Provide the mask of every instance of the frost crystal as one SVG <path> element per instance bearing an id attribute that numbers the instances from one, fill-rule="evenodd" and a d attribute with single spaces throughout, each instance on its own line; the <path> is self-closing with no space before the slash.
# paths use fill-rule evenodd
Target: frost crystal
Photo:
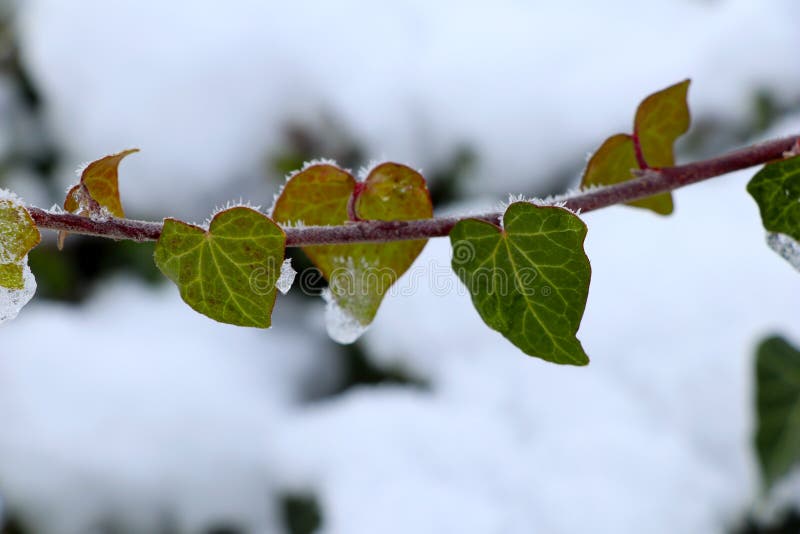
<path id="1" fill-rule="evenodd" d="M 367 164 L 362 166 L 358 169 L 357 176 L 358 181 L 362 182 L 366 180 L 366 179 L 373 170 L 382 163 L 381 161 L 372 159 Z"/>
<path id="2" fill-rule="evenodd" d="M 499 202 L 499 211 L 503 212 L 507 210 L 510 205 L 517 202 L 526 202 L 537 206 L 546 207 L 557 207 L 565 209 L 576 215 L 580 215 L 580 210 L 572 210 L 567 205 L 567 200 L 573 196 L 581 193 L 577 189 L 558 196 L 549 196 L 545 198 L 529 197 L 519 194 L 510 194 L 507 202 Z M 502 228 L 502 217 L 500 222 Z"/>
<path id="3" fill-rule="evenodd" d="M 297 273 L 293 268 L 291 264 L 291 259 L 285 259 L 282 264 L 279 276 L 275 283 L 275 287 L 284 295 L 288 293 L 293 283 Z"/>
<path id="4" fill-rule="evenodd" d="M 87 161 L 78 165 L 74 171 L 74 173 L 78 178 L 82 177 L 83 173 L 86 169 L 91 163 L 91 161 Z M 67 189 L 69 189 L 73 186 L 71 186 Z"/>
<path id="5" fill-rule="evenodd" d="M 339 306 L 329 289 L 327 288 L 322 291 L 322 296 L 326 303 L 325 318 L 327 332 L 331 339 L 340 344 L 350 344 L 354 342 L 366 331 L 368 327 L 363 325 L 345 310 Z"/>
<path id="6" fill-rule="evenodd" d="M 800 243 L 785 234 L 777 233 L 768 233 L 766 239 L 768 246 L 793 266 L 796 270 L 800 271 Z"/>
<path id="7" fill-rule="evenodd" d="M 329 165 L 338 168 L 347 172 L 351 171 L 348 169 L 344 169 L 338 165 L 338 164 L 334 159 L 324 158 L 320 158 L 316 159 L 313 159 L 309 161 L 305 161 L 300 169 L 292 171 L 285 176 L 285 181 L 287 182 L 297 175 L 313 166 L 322 165 Z"/>
<path id="8" fill-rule="evenodd" d="M 37 287 L 35 279 L 28 265 L 27 258 L 27 254 L 23 259 L 23 275 L 24 287 L 21 289 L 10 289 L 0 286 L 0 323 L 2 323 L 15 318 L 19 312 L 30 300 L 33 296 Z"/>
<path id="9" fill-rule="evenodd" d="M 108 208 L 104 206 L 100 206 L 100 211 L 91 211 L 89 216 L 92 221 L 97 222 L 105 222 L 111 219 L 113 215 L 108 209 Z"/>
<path id="10" fill-rule="evenodd" d="M 252 205 L 249 201 L 245 201 L 241 198 L 237 201 L 227 201 L 224 205 L 215 207 L 210 216 L 206 219 L 205 224 L 209 225 L 211 220 L 218 214 L 222 212 L 233 208 L 242 207 L 251 209 L 260 213 L 261 205 Z"/>

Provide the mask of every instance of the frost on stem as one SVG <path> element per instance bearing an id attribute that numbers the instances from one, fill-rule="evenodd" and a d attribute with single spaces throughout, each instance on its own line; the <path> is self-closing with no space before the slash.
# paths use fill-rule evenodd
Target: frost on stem
<path id="1" fill-rule="evenodd" d="M 23 259 L 23 278 L 24 284 L 22 289 L 11 289 L 0 286 L 0 323 L 16 318 L 21 309 L 31 300 L 36 290 L 37 285 L 34 277 L 28 265 L 28 259 L 27 255 Z"/>
<path id="2" fill-rule="evenodd" d="M 331 339 L 340 344 L 350 344 L 354 342 L 367 330 L 368 326 L 364 326 L 354 317 L 339 305 L 329 288 L 325 288 L 322 292 L 322 297 L 326 303 L 325 316 L 326 330 Z"/>
<path id="3" fill-rule="evenodd" d="M 796 270 L 800 271 L 800 243 L 789 236 L 779 233 L 768 233 L 766 239 L 768 246 L 788 262 Z"/>
<path id="4" fill-rule="evenodd" d="M 288 293 L 293 283 L 297 273 L 293 268 L 291 264 L 291 259 L 285 259 L 282 264 L 279 276 L 275 283 L 275 287 L 284 295 Z"/>

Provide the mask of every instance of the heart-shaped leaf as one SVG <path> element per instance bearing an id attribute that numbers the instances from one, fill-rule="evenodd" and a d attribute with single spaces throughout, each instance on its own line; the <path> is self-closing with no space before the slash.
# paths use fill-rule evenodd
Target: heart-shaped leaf
<path id="1" fill-rule="evenodd" d="M 328 225 L 340 225 L 352 220 L 406 220 L 430 218 L 433 212 L 430 197 L 423 177 L 413 169 L 396 163 L 384 163 L 374 168 L 363 182 L 357 182 L 348 172 L 329 164 L 312 165 L 292 177 L 287 183 L 276 202 L 272 214 L 274 220 L 283 224 Z M 426 240 L 415 240 L 376 244 L 323 245 L 303 247 L 304 251 L 328 281 L 331 301 L 335 306 L 328 314 L 328 331 L 335 340 L 344 344 L 354 341 L 367 325 L 371 323 L 385 294 L 400 276 L 408 269 L 424 247 Z"/>
<path id="2" fill-rule="evenodd" d="M 800 156 L 790 158 L 767 164 L 751 179 L 747 186 L 747 190 L 757 203 L 760 211 L 763 225 L 767 231 L 788 235 L 795 240 L 800 242 Z"/>
<path id="3" fill-rule="evenodd" d="M 458 222 L 450 234 L 453 251 L 452 267 L 471 294 L 473 303 L 486 324 L 499 332 L 527 354 L 560 364 L 585 365 L 589 360 L 576 334 L 586 305 L 591 269 L 583 247 L 587 226 L 576 216 L 564 208 L 536 206 L 526 202 L 517 202 L 510 205 L 504 215 L 503 229 L 482 220 L 469 219 Z"/>
<path id="4" fill-rule="evenodd" d="M 250 208 L 234 207 L 217 213 L 211 221 L 208 230 L 173 219 L 165 219 L 163 231 L 155 247 L 155 262 L 159 269 L 178 286 L 183 300 L 193 309 L 218 321 L 235 325 L 268 328 L 271 324 L 271 315 L 276 296 L 275 284 L 280 274 L 285 252 L 285 234 L 281 228 L 264 215 Z"/>
<path id="5" fill-rule="evenodd" d="M 755 443 L 765 488 L 768 489 L 783 476 L 800 463 L 800 352 L 780 337 L 771 337 L 762 341 L 756 352 L 756 402 L 757 426 Z"/>
<path id="6" fill-rule="evenodd" d="M 674 141 L 689 129 L 690 117 L 687 101 L 687 94 L 690 81 L 686 80 L 648 96 L 639 104 L 635 117 L 633 135 L 625 134 L 617 134 L 607 139 L 595 153 L 588 163 L 582 181 L 582 186 L 609 185 L 633 179 L 632 171 L 636 169 L 669 167 L 675 165 L 674 152 Z M 674 211 L 671 193 L 661 193 L 656 195 L 627 203 L 632 206 L 648 209 L 666 216 Z"/>
<path id="7" fill-rule="evenodd" d="M 4 191 L 3 197 L 0 201 L 0 286 L 12 290 L 20 290 L 24 288 L 24 270 L 27 264 L 26 259 L 28 252 L 39 243 L 41 238 L 38 228 L 27 210 L 18 200 Z"/>

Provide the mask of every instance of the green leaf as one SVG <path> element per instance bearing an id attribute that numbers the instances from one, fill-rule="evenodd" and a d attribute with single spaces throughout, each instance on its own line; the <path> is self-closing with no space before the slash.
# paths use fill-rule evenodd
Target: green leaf
<path id="1" fill-rule="evenodd" d="M 583 244 L 587 230 L 583 222 L 568 210 L 556 207 L 540 207 L 524 202 L 516 202 L 505 211 L 503 229 L 482 220 L 469 219 L 458 222 L 450 234 L 453 251 L 452 267 L 471 293 L 473 303 L 485 323 L 502 334 L 526 354 L 561 364 L 586 365 L 589 360 L 576 334 L 585 308 L 591 272 Z"/>
<path id="2" fill-rule="evenodd" d="M 756 403 L 757 425 L 755 441 L 764 486 L 768 490 L 782 477 L 800 462 L 800 351 L 781 338 L 776 336 L 763 340 L 756 351 Z"/>
<path id="3" fill-rule="evenodd" d="M 434 213 L 424 178 L 413 169 L 396 163 L 384 163 L 374 168 L 363 182 L 357 182 L 348 172 L 329 164 L 312 165 L 292 177 L 287 183 L 276 202 L 272 215 L 274 220 L 287 225 L 341 225 L 355 218 L 365 220 L 408 220 L 430 218 Z M 337 306 L 364 328 L 371 323 L 387 291 L 410 266 L 426 244 L 426 239 L 377 244 L 372 243 L 358 244 L 309 246 L 302 249 L 328 281 L 331 292 Z M 350 342 L 354 340 L 334 337 L 339 342 Z"/>
<path id="4" fill-rule="evenodd" d="M 747 190 L 759 206 L 763 225 L 766 230 L 787 235 L 800 242 L 800 156 L 769 163 L 761 169 L 750 181 L 747 186 Z"/>
<path id="5" fill-rule="evenodd" d="M 263 214 L 247 207 L 235 207 L 217 213 L 211 221 L 208 230 L 170 218 L 164 220 L 164 227 L 155 249 L 155 262 L 159 269 L 178 286 L 183 300 L 193 309 L 218 321 L 235 325 L 268 328 L 271 323 L 271 315 L 276 296 L 275 284 L 279 275 L 285 252 L 285 235 L 282 229 Z"/>
<path id="6" fill-rule="evenodd" d="M 18 200 L 5 198 L 0 201 L 0 286 L 18 291 L 24 288 L 24 278 L 23 273 L 26 257 L 29 251 L 39 243 L 41 238 L 38 228 L 27 210 Z"/>
<path id="7" fill-rule="evenodd" d="M 642 170 L 636 155 L 636 144 L 638 143 L 642 158 L 649 168 L 671 167 L 675 164 L 674 151 L 674 141 L 689 129 L 690 117 L 687 100 L 687 94 L 690 81 L 686 80 L 648 96 L 638 106 L 634 122 L 634 135 L 617 134 L 607 139 L 592 157 L 587 165 L 582 181 L 581 186 L 609 185 L 624 182 L 633 178 L 632 170 Z M 647 209 L 666 216 L 674 211 L 671 193 L 661 193 L 626 204 Z"/>

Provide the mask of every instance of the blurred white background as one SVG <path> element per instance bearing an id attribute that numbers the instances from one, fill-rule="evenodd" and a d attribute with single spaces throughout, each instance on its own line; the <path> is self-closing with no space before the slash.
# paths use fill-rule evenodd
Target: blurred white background
<path id="1" fill-rule="evenodd" d="M 585 215 L 593 281 L 579 337 L 593 361 L 587 368 L 559 367 L 527 357 L 483 324 L 449 268 L 449 242 L 432 240 L 404 281 L 403 294 L 387 297 L 371 330 L 354 347 L 340 347 L 325 337 L 321 301 L 295 291 L 277 302 L 273 329 L 262 331 L 219 325 L 187 308 L 171 283 L 157 283 L 147 247 L 74 238 L 61 256 L 53 250 L 52 234 L 30 259 L 40 292 L 16 320 L 0 327 L 0 512 L 25 533 L 407 533 L 738 532 L 747 518 L 784 503 L 800 505 L 800 477 L 790 480 L 769 507 L 760 501 L 752 446 L 752 352 L 757 340 L 774 331 L 800 341 L 796 317 L 800 277 L 766 247 L 757 209 L 744 189 L 750 170 L 678 191 L 672 218 L 620 206 Z M 377 3 L 358 0 L 332 2 L 31 0 L 4 6 L 0 85 L 0 167 L 4 185 L 39 207 L 60 202 L 78 164 L 135 145 L 143 150 L 121 164 L 122 201 L 131 217 L 156 219 L 171 215 L 202 222 L 216 206 L 240 197 L 268 208 L 286 173 L 314 156 L 334 158 L 354 169 L 374 159 L 399 161 L 420 169 L 429 178 L 439 212 L 493 209 L 511 193 L 543 195 L 575 187 L 587 154 L 613 133 L 628 130 L 640 98 L 689 76 L 693 129 L 679 145 L 679 160 L 689 161 L 772 136 L 800 132 L 800 14 L 793 0 L 538 1 Z"/>

